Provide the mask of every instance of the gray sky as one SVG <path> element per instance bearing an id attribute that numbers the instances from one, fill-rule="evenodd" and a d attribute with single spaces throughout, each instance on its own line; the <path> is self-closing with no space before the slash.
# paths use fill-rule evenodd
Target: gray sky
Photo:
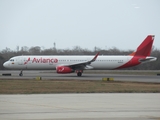
<path id="1" fill-rule="evenodd" d="M 104 49 L 108 49 L 114 47 L 123 50 L 129 50 L 127 49 L 135 50 L 148 34 L 154 34 L 155 36 L 154 46 L 160 50 L 160 0 L 0 0 L 0 50 L 4 49 L 7 47 L 15 51 L 17 46 L 21 47 L 25 46 L 29 47 L 36 46 L 44 47 L 45 49 L 53 47 L 53 43 L 56 42 L 56 48 L 63 49 L 71 48 L 71 49 L 75 46 L 79 46 L 83 48 L 87 48 L 93 50 L 95 46 Z"/>

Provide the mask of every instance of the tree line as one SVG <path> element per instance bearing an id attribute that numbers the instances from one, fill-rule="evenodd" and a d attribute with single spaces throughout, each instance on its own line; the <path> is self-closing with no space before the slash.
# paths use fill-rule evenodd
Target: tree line
<path id="1" fill-rule="evenodd" d="M 28 48 L 29 47 L 23 46 L 25 47 L 21 47 L 20 51 L 18 46 L 17 49 L 18 50 L 11 50 L 10 48 L 6 48 L 0 51 L 0 69 L 2 70 L 6 69 L 3 67 L 3 63 L 8 60 L 12 57 L 14 56 L 27 55 L 94 55 L 98 52 L 100 52 L 100 55 L 127 55 L 131 54 L 134 50 L 120 50 L 115 47 L 108 49 L 103 49 L 96 47 L 95 46 L 94 50 L 84 49 L 78 46 L 76 46 L 71 49 L 59 49 L 53 48 L 45 49 L 41 47 L 37 46 Z M 134 67 L 128 68 L 125 69 L 136 70 L 160 70 L 160 50 L 153 47 L 151 54 L 151 56 L 157 57 L 157 61 L 153 62 L 151 62 L 139 65 Z"/>

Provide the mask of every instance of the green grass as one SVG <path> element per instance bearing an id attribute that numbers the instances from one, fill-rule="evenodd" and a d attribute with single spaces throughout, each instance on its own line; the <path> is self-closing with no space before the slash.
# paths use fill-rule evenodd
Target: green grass
<path id="1" fill-rule="evenodd" d="M 150 83 L 130 82 L 121 82 L 109 81 L 105 82 L 101 81 L 96 81 L 90 80 L 92 81 L 86 80 L 0 80 L 0 94 L 32 94 L 59 93 L 160 93 L 160 83 Z"/>

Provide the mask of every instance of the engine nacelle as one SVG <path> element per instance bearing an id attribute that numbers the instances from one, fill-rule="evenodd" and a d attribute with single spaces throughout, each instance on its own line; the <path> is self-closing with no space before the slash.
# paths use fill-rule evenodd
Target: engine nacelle
<path id="1" fill-rule="evenodd" d="M 74 70 L 67 66 L 57 66 L 56 69 L 57 73 L 63 74 L 67 73 L 71 73 L 75 71 Z"/>

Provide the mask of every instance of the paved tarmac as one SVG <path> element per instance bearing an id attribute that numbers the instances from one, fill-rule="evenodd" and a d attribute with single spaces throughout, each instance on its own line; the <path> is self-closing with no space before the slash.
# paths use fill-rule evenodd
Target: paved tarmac
<path id="1" fill-rule="evenodd" d="M 160 120 L 160 93 L 153 94 L 155 93 L 136 94 L 136 93 L 132 94 L 128 93 L 123 94 L 121 93 L 105 93 L 103 94 L 47 94 L 15 95 L 0 95 L 0 119 L 3 120 L 31 120 L 29 119 L 36 120 Z"/>
<path id="2" fill-rule="evenodd" d="M 129 93 L 121 94 L 123 93 L 116 93 L 112 94 L 108 93 L 102 94 L 47 94 L 15 95 L 0 95 L 0 120 L 31 120 L 29 119 L 36 120 L 94 120 L 136 120 L 160 120 L 160 93 L 153 94 L 155 93 L 147 93 L 143 94 Z M 0 79 L 34 79 L 38 76 L 40 76 L 44 79 L 68 79 L 91 80 L 102 80 L 103 77 L 113 77 L 115 81 L 126 81 L 149 82 L 155 82 L 160 83 L 160 76 L 152 75 L 134 75 L 112 74 L 99 74 L 84 73 L 82 77 L 77 77 L 75 73 L 71 74 L 56 74 L 55 72 L 33 71 L 24 71 L 24 77 L 18 77 L 19 71 L 0 71 Z M 3 73 L 11 73 L 13 76 L 2 76 Z"/>
<path id="3" fill-rule="evenodd" d="M 42 77 L 43 80 L 54 79 L 59 79 L 82 80 L 102 80 L 102 78 L 107 78 L 109 77 L 114 78 L 115 81 L 128 81 L 145 82 L 149 82 L 160 83 L 160 76 L 154 75 L 135 75 L 119 74 L 105 74 L 95 73 L 97 74 L 89 73 L 82 73 L 84 74 L 80 77 L 78 77 L 77 78 L 76 73 L 66 74 L 58 74 L 52 71 L 53 72 L 47 71 L 25 71 L 23 72 L 23 76 L 21 77 L 19 76 L 19 72 L 21 71 L 0 71 L 0 79 L 34 79 L 38 76 Z M 10 73 L 13 75 L 11 76 L 3 76 L 1 75 L 5 73 Z"/>

